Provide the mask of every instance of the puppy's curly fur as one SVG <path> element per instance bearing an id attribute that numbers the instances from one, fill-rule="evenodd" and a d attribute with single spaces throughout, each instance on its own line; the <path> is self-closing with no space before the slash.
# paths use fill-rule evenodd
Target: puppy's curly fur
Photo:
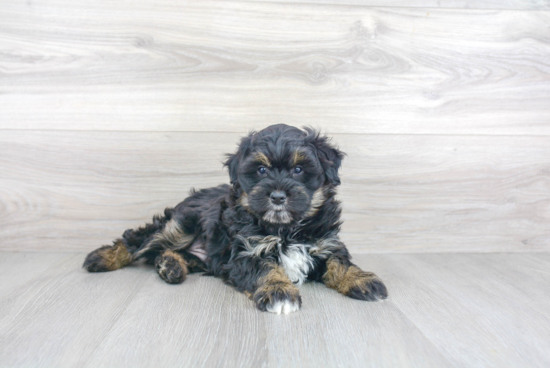
<path id="1" fill-rule="evenodd" d="M 228 156 L 224 166 L 228 167 L 231 184 L 191 192 L 189 197 L 173 208 L 166 208 L 163 216 L 154 216 L 153 222 L 137 229 L 129 229 L 111 246 L 104 246 L 90 253 L 82 266 L 90 272 L 111 271 L 122 267 L 142 258 L 156 265 L 159 274 L 167 283 L 179 283 L 184 281 L 188 272 L 202 272 L 222 278 L 225 282 L 248 295 L 260 310 L 279 314 L 299 310 L 302 302 L 297 285 L 310 280 L 321 282 L 347 296 L 363 300 L 376 300 L 388 297 L 386 287 L 375 274 L 363 271 L 351 263 L 351 258 L 345 246 L 339 239 L 341 206 L 335 195 L 340 181 L 338 173 L 344 153 L 329 143 L 329 139 L 310 128 L 299 129 L 282 124 L 271 126 L 242 138 L 237 152 Z"/>

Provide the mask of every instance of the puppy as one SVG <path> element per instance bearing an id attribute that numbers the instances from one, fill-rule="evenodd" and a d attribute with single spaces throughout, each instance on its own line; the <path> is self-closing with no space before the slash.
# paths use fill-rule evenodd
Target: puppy
<path id="1" fill-rule="evenodd" d="M 282 124 L 271 126 L 242 138 L 237 152 L 228 156 L 224 166 L 228 167 L 231 185 L 224 184 L 217 187 L 191 191 L 190 196 L 173 208 L 166 208 L 163 216 L 155 216 L 151 223 L 137 229 L 129 229 L 110 246 L 104 246 L 92 252 L 86 257 L 83 267 L 90 272 L 113 271 L 140 259 L 155 265 L 160 277 L 168 283 L 182 283 L 189 272 L 200 272 L 219 277 L 251 298 L 258 309 L 278 314 L 294 312 L 300 309 L 302 302 L 298 287 L 305 281 L 318 281 L 351 298 L 373 301 L 386 298 L 388 294 L 384 284 L 375 274 L 361 270 L 350 261 L 351 257 L 346 247 L 339 239 L 341 206 L 335 195 L 340 182 L 338 171 L 345 154 L 330 144 L 328 138 L 309 128 L 300 129 Z"/>

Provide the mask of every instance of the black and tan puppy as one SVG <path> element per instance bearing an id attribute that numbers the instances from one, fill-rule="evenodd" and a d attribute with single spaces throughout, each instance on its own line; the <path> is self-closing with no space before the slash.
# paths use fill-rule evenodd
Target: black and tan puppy
<path id="1" fill-rule="evenodd" d="M 301 297 L 297 286 L 308 280 L 321 282 L 347 296 L 358 299 L 371 301 L 388 297 L 386 287 L 375 274 L 363 271 L 351 263 L 348 251 L 338 237 L 341 209 L 335 197 L 335 189 L 340 183 L 338 172 L 344 154 L 329 143 L 328 138 L 309 128 L 302 130 L 285 125 L 273 125 L 259 132 L 254 132 L 243 138 L 236 153 L 229 155 L 225 164 L 229 170 L 231 184 L 191 192 L 190 196 L 175 207 L 166 209 L 163 216 L 155 216 L 152 223 L 134 230 L 128 230 L 110 246 L 104 246 L 90 253 L 82 266 L 90 272 L 113 271 L 141 258 L 155 264 L 160 277 L 169 283 L 182 283 L 189 272 L 202 272 L 222 278 L 225 282 L 248 295 L 260 310 L 276 313 L 290 313 L 301 308 Z"/>

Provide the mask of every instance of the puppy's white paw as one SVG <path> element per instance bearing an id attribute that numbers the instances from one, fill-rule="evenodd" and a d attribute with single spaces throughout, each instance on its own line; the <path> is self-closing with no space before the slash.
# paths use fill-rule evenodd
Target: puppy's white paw
<path id="1" fill-rule="evenodd" d="M 283 313 L 288 314 L 296 311 L 300 309 L 302 301 L 297 287 L 288 280 L 285 275 L 286 280 L 278 281 L 272 280 L 265 283 L 255 292 L 252 298 L 255 302 L 258 309 L 264 311 L 279 314 Z"/>
<path id="2" fill-rule="evenodd" d="M 300 309 L 300 305 L 297 301 L 285 300 L 280 300 L 282 301 L 277 301 L 266 305 L 266 310 L 269 312 L 278 314 L 278 315 L 282 313 L 287 314 L 294 312 Z"/>

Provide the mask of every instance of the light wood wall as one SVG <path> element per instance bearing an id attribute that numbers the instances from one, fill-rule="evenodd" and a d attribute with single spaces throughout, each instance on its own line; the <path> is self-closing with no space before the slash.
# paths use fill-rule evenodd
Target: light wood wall
<path id="1" fill-rule="evenodd" d="M 229 181 L 221 165 L 223 154 L 234 150 L 239 136 L 274 123 L 316 126 L 327 132 L 348 155 L 343 164 L 340 197 L 344 203 L 343 237 L 352 252 L 447 252 L 550 251 L 550 1 L 422 1 L 248 1 L 192 1 L 20 0 L 0 3 L 0 250 L 92 250 L 183 199 L 191 187 L 206 187 Z"/>

